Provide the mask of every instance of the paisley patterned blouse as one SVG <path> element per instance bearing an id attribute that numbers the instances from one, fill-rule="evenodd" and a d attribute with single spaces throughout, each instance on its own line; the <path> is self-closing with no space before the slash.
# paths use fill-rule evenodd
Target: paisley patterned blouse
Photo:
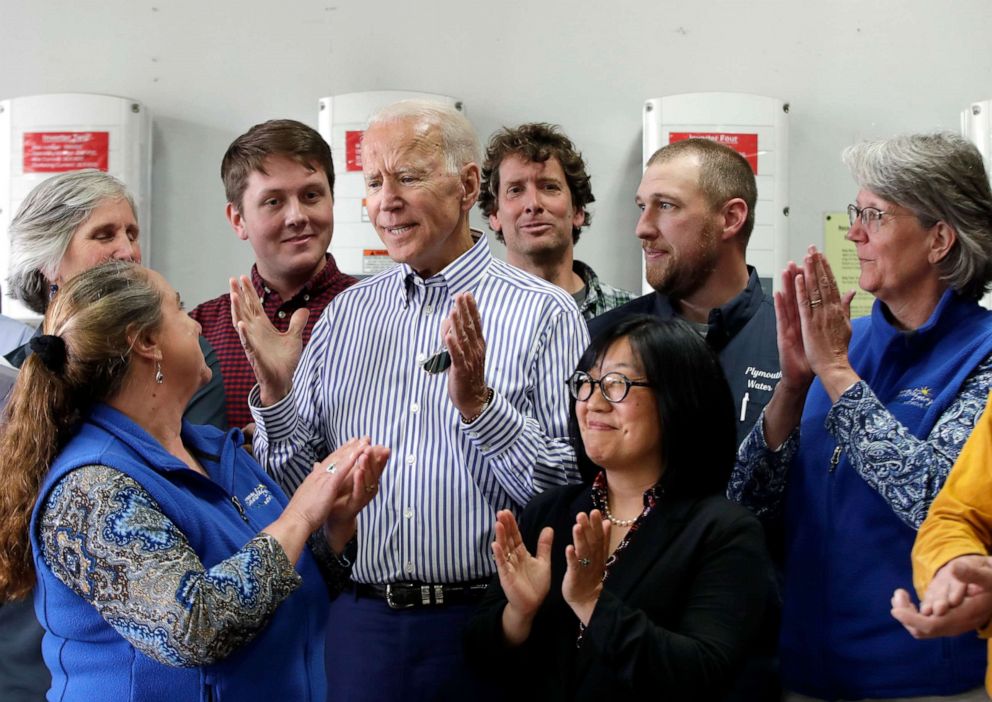
<path id="1" fill-rule="evenodd" d="M 87 465 L 68 474 L 52 491 L 40 519 L 44 559 L 57 578 L 97 609 L 101 616 L 138 650 L 165 665 L 191 667 L 214 663 L 251 639 L 263 628 L 278 605 L 301 584 L 301 579 L 275 537 L 261 532 L 230 557 L 206 569 L 180 530 L 164 515 L 154 500 L 136 481 L 111 467 Z"/>
<path id="2" fill-rule="evenodd" d="M 883 405 L 864 381 L 859 381 L 845 391 L 826 415 L 826 428 L 839 445 L 850 448 L 845 453 L 860 476 L 881 495 L 903 522 L 914 529 L 918 529 L 985 407 L 992 381 L 992 357 L 987 357 L 967 378 L 959 394 L 937 421 L 927 438 L 920 439 L 909 433 Z M 799 446 L 799 428 L 795 429 L 778 450 L 768 447 L 764 437 L 762 416 L 740 447 L 737 462 L 728 487 L 728 498 L 743 505 L 762 518 L 775 514 L 780 509 L 787 481 L 788 468 Z"/>

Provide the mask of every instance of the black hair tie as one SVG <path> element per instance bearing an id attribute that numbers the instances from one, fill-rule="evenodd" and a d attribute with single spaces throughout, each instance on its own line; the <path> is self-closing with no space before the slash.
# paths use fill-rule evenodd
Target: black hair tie
<path id="1" fill-rule="evenodd" d="M 49 370 L 56 374 L 62 374 L 67 361 L 67 349 L 64 340 L 58 336 L 46 334 L 34 337 L 29 342 L 29 347 L 41 360 Z"/>

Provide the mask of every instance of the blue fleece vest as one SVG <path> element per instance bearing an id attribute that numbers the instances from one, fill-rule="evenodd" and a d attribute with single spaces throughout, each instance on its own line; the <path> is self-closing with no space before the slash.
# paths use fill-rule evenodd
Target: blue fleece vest
<path id="1" fill-rule="evenodd" d="M 304 584 L 278 606 L 271 620 L 255 638 L 218 663 L 191 669 L 166 666 L 140 653 L 99 615 L 96 610 L 56 578 L 42 559 L 38 529 L 39 509 L 36 505 L 31 526 L 31 539 L 38 582 L 35 592 L 35 609 L 45 631 L 42 650 L 53 679 L 48 699 L 68 702 L 103 699 L 175 702 L 179 700 L 311 700 L 322 702 L 325 698 L 324 648 L 328 603 L 327 589 L 311 555 L 305 550 L 296 567 Z M 201 460 L 213 480 L 189 470 L 141 428 L 111 407 L 98 406 L 53 464 L 40 490 L 38 505 L 45 503 L 51 490 L 70 470 L 87 465 L 108 465 L 136 479 L 184 535 L 207 569 L 229 557 L 280 515 L 288 501 L 283 492 L 241 448 L 242 435 L 237 429 L 225 434 L 212 427 L 183 424 L 182 440 Z M 143 631 L 135 634 L 156 637 L 156 631 Z"/>
<path id="2" fill-rule="evenodd" d="M 910 552 L 917 532 L 899 519 L 883 498 L 858 475 L 843 451 L 835 457 L 836 442 L 823 426 L 832 402 L 817 379 L 808 394 L 801 425 L 800 448 L 790 472 L 786 498 L 786 575 L 781 643 L 781 671 L 786 688 L 824 700 L 953 695 L 983 685 L 986 648 L 974 633 L 955 638 L 915 641 L 889 613 L 893 590 L 912 587 Z M 959 393 L 967 376 L 992 352 L 992 313 L 948 290 L 925 325 L 912 332 L 901 332 L 888 322 L 881 302 L 876 302 L 870 317 L 855 320 L 849 355 L 853 367 L 887 409 L 912 435 L 923 439 Z M 876 456 L 875 470 L 884 470 L 884 456 Z"/>

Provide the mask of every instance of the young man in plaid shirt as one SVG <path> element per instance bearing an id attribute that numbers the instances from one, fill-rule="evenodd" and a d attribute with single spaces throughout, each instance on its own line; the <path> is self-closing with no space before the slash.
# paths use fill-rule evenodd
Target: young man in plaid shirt
<path id="1" fill-rule="evenodd" d="M 303 341 L 305 345 L 322 311 L 334 296 L 357 281 L 339 270 L 334 259 L 327 251 L 333 232 L 333 198 L 334 172 L 330 148 L 318 132 L 294 120 L 273 120 L 255 126 L 232 143 L 223 158 L 221 172 L 227 199 L 226 216 L 237 236 L 251 245 L 256 259 L 250 277 L 268 317 L 280 332 L 303 327 Z M 252 421 L 247 397 L 256 380 L 231 318 L 230 294 L 225 294 L 197 306 L 189 315 L 197 321 L 219 357 L 227 401 L 227 420 L 230 427 L 243 427 Z"/>

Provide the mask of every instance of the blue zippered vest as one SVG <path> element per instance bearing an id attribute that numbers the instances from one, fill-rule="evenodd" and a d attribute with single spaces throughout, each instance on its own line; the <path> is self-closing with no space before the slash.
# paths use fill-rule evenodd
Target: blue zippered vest
<path id="1" fill-rule="evenodd" d="M 861 478 L 823 425 L 832 403 L 818 379 L 809 390 L 802 420 L 798 455 L 790 470 L 786 498 L 786 571 L 781 640 L 781 670 L 785 688 L 824 700 L 948 695 L 983 686 L 986 646 L 975 634 L 927 641 L 914 640 L 890 614 L 890 599 L 895 589 L 912 587 L 911 551 L 917 532 L 901 520 L 883 498 Z M 913 435 L 924 440 L 958 394 L 966 378 L 992 351 L 992 313 L 948 290 L 925 325 L 912 332 L 902 332 L 888 322 L 881 303 L 876 301 L 871 315 L 854 321 L 849 356 L 852 366 L 893 416 Z M 873 470 L 884 473 L 887 456 L 881 450 L 871 456 Z"/>
<path id="2" fill-rule="evenodd" d="M 38 580 L 35 592 L 35 610 L 46 631 L 42 651 L 53 678 L 49 699 L 68 702 L 100 699 L 174 702 L 178 700 L 309 700 L 323 702 L 326 695 L 324 652 L 328 601 L 327 588 L 307 548 L 296 565 L 304 584 L 282 602 L 259 635 L 220 662 L 196 668 L 168 667 L 139 652 L 99 615 L 96 609 L 56 578 L 41 556 L 38 523 L 40 509 L 36 505 L 31 524 L 31 540 Z M 184 535 L 206 569 L 231 556 L 280 515 L 288 501 L 283 492 L 241 447 L 243 436 L 236 428 L 225 434 L 215 428 L 182 423 L 182 441 L 200 459 L 213 481 L 189 469 L 135 423 L 107 405 L 98 405 L 52 465 L 40 491 L 37 505 L 45 504 L 53 487 L 70 471 L 86 465 L 107 465 L 135 479 L 155 500 L 163 512 Z M 140 635 L 157 636 L 155 631 L 145 631 Z"/>

